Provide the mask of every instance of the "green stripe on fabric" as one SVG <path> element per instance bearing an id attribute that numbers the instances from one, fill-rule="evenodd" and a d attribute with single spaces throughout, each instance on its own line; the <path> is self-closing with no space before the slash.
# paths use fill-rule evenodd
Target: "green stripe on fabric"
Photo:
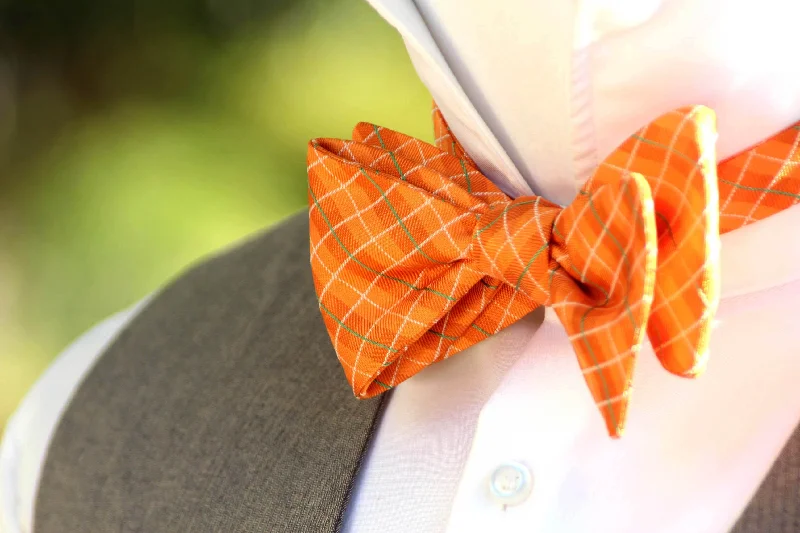
<path id="1" fill-rule="evenodd" d="M 552 296 L 552 282 L 555 274 L 561 267 L 557 263 L 556 267 L 551 270 L 549 274 L 548 285 L 548 294 L 549 292 Z"/>
<path id="2" fill-rule="evenodd" d="M 699 162 L 695 159 L 690 157 L 675 149 L 667 145 L 642 137 L 638 135 L 632 135 L 632 138 L 636 139 L 646 144 L 659 147 L 664 149 L 679 156 L 689 162 L 695 166 L 699 166 Z"/>
<path id="3" fill-rule="evenodd" d="M 719 181 L 737 188 L 753 192 L 760 192 L 779 195 L 788 197 L 800 200 L 800 194 L 796 194 L 785 191 L 783 191 L 767 188 L 754 187 L 742 185 L 725 179 L 720 179 Z"/>
<path id="4" fill-rule="evenodd" d="M 368 338 L 360 334 L 346 325 L 320 302 L 319 301 L 320 308 L 342 327 L 344 329 L 358 338 L 368 343 L 385 349 L 393 353 L 397 353 L 398 350 L 391 348 L 391 347 Z"/>
<path id="5" fill-rule="evenodd" d="M 376 379 L 375 382 L 376 383 L 380 386 L 388 390 L 391 390 L 393 387 L 381 381 Z"/>
<path id="6" fill-rule="evenodd" d="M 667 227 L 668 232 L 671 239 L 673 243 L 677 246 L 677 242 L 675 238 L 670 224 L 668 219 L 662 213 L 656 212 L 655 215 L 662 220 L 663 220 Z"/>
<path id="7" fill-rule="evenodd" d="M 611 234 L 607 226 L 598 213 L 594 204 L 592 194 L 583 190 L 581 193 L 588 195 L 590 208 L 596 219 L 601 225 L 605 234 L 608 234 L 622 255 L 623 261 L 626 267 L 628 280 L 628 286 L 630 285 L 631 269 L 630 261 L 626 254 L 624 249 L 615 236 Z M 586 328 L 585 322 L 590 313 L 596 309 L 607 304 L 611 296 L 607 292 L 603 304 L 589 308 L 583 315 L 580 322 L 581 338 L 585 347 L 591 358 L 594 367 L 599 366 L 599 361 L 585 333 Z M 608 384 L 602 371 L 597 372 L 606 402 L 606 408 L 609 419 L 614 427 L 618 427 L 618 421 L 610 402 L 611 398 Z M 627 290 L 624 301 L 626 310 L 632 323 L 638 332 L 639 325 L 636 322 L 629 304 Z M 626 180 L 624 184 L 623 194 L 628 196 L 628 188 L 629 184 Z"/>
<path id="8" fill-rule="evenodd" d="M 468 192 L 472 192 L 470 179 L 469 174 L 465 161 L 461 158 L 458 159 L 462 167 L 463 172 L 465 177 Z M 453 140 L 452 145 L 453 154 L 456 155 L 456 144 Z"/>
<path id="9" fill-rule="evenodd" d="M 514 208 L 532 204 L 538 202 L 538 197 L 536 200 L 532 200 L 515 203 L 508 206 L 494 219 L 487 225 L 477 231 L 475 235 L 478 235 L 492 226 L 509 211 Z"/>
<path id="10" fill-rule="evenodd" d="M 483 279 L 481 279 L 481 283 L 486 287 L 490 289 L 496 289 L 499 287 L 490 284 Z"/>
<path id="11" fill-rule="evenodd" d="M 596 309 L 608 303 L 610 297 L 609 293 L 601 289 L 604 294 L 606 299 L 600 306 L 595 306 L 587 309 L 581 318 L 580 324 L 581 338 L 585 347 L 591 358 L 594 367 L 599 367 L 599 361 L 585 333 L 585 321 L 589 314 Z M 602 371 L 597 372 L 599 377 L 604 397 L 606 401 L 610 401 L 610 392 L 608 384 Z M 606 404 L 606 409 L 613 426 L 616 427 L 618 423 L 610 402 Z"/>
<path id="12" fill-rule="evenodd" d="M 418 287 L 404 280 L 386 274 L 378 271 L 370 267 L 362 262 L 357 258 L 353 254 L 345 245 L 339 237 L 324 211 L 321 207 L 311 187 L 309 185 L 309 191 L 316 206 L 337 242 L 341 247 L 353 261 L 368 271 L 379 276 L 398 282 L 416 291 L 425 291 L 430 292 L 451 301 L 456 301 L 456 299 L 433 289 L 425 287 Z"/>
<path id="13" fill-rule="evenodd" d="M 458 340 L 458 337 L 449 336 L 434 330 L 429 330 L 430 332 L 431 333 L 442 338 L 453 341 Z"/>
<path id="14" fill-rule="evenodd" d="M 610 402 L 610 392 L 602 370 L 600 370 L 595 373 L 599 376 L 604 395 L 606 402 L 606 409 L 610 420 L 615 429 L 618 425 L 618 421 Z M 599 364 L 595 353 L 591 345 L 584 334 L 582 337 L 583 342 L 593 361 L 593 366 L 597 367 Z M 585 320 L 592 309 L 588 309 L 581 319 L 581 332 L 585 331 Z"/>
<path id="15" fill-rule="evenodd" d="M 603 305 L 607 303 L 610 299 L 610 294 L 606 289 L 599 285 L 591 281 L 587 280 L 581 280 L 581 284 L 582 283 L 589 285 L 603 294 L 605 300 Z M 578 279 L 582 278 L 582 274 L 572 263 L 570 266 L 575 273 Z M 555 268 L 552 273 L 555 274 Z"/>
<path id="16" fill-rule="evenodd" d="M 401 179 L 405 181 L 406 179 L 405 174 L 400 166 L 398 161 L 393 151 L 388 150 L 384 142 L 377 126 L 373 124 L 373 128 L 376 135 L 383 149 L 388 151 L 396 169 L 400 175 Z"/>
<path id="17" fill-rule="evenodd" d="M 546 242 L 539 250 L 538 249 L 525 266 L 519 277 L 514 290 L 519 290 L 521 282 L 528 271 L 534 262 L 539 256 L 545 250 L 549 247 L 549 243 Z"/>
<path id="18" fill-rule="evenodd" d="M 414 238 L 389 200 L 384 191 L 369 175 L 363 167 L 358 168 L 364 176 L 378 189 L 385 202 L 395 217 L 400 226 L 421 255 L 430 261 L 437 264 L 449 264 L 446 262 L 438 261 L 432 258 L 426 253 L 424 251 Z"/>
<path id="19" fill-rule="evenodd" d="M 472 327 L 477 330 L 483 334 L 488 337 L 492 335 L 475 324 L 472 324 Z"/>
<path id="20" fill-rule="evenodd" d="M 600 224 L 603 229 L 603 233 L 608 235 L 619 251 L 622 256 L 623 262 L 628 273 L 628 279 L 630 279 L 631 271 L 630 261 L 623 247 L 616 237 L 609 230 L 607 226 L 598 213 L 593 201 L 592 193 L 586 192 L 584 194 L 588 195 L 589 199 L 589 205 L 593 215 Z M 626 310 L 631 321 L 635 328 L 639 327 L 629 306 L 628 295 L 626 291 L 624 302 Z M 626 194 L 628 186 L 627 180 L 623 185 L 623 194 Z"/>

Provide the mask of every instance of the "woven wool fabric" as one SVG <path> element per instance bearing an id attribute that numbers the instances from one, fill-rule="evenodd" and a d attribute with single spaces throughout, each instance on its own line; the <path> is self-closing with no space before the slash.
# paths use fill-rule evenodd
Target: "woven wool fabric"
<path id="1" fill-rule="evenodd" d="M 603 161 L 572 203 L 563 208 L 537 196 L 510 199 L 483 175 L 450 132 L 440 112 L 434 107 L 436 146 L 365 122 L 356 126 L 352 141 L 319 138 L 310 143 L 308 155 L 311 255 L 311 267 L 323 317 L 338 357 L 357 397 L 368 398 L 389 389 L 431 364 L 444 359 L 500 331 L 540 305 L 552 305 L 568 333 L 587 383 L 613 437 L 622 434 L 635 359 L 646 334 L 664 368 L 678 375 L 694 376 L 704 368 L 711 322 L 719 299 L 719 234 L 765 217 L 798 202 L 797 147 L 799 130 L 796 125 L 746 152 L 717 165 L 715 157 L 716 128 L 713 111 L 699 105 L 667 113 L 633 135 Z"/>

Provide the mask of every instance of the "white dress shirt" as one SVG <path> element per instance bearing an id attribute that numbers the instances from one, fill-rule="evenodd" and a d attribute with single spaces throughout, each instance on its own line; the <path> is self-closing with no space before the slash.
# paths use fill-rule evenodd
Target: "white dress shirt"
<path id="1" fill-rule="evenodd" d="M 620 440 L 610 440 L 586 386 L 566 335 L 551 310 L 534 313 L 495 336 L 418 374 L 395 388 L 356 481 L 344 528 L 349 533 L 461 533 L 495 531 L 654 533 L 728 531 L 746 505 L 800 419 L 800 335 L 795 330 L 800 283 L 800 208 L 796 207 L 722 237 L 722 300 L 712 338 L 708 371 L 694 381 L 667 374 L 646 345 L 638 360 L 626 432 Z M 730 156 L 800 119 L 800 63 L 795 61 L 794 24 L 800 14 L 800 4 L 778 0 L 727 2 L 720 0 L 589 0 L 566 2 L 539 0 L 369 0 L 402 34 L 419 75 L 434 95 L 454 131 L 486 174 L 511 195 L 535 192 L 567 204 L 595 165 L 629 134 L 662 113 L 684 104 L 705 104 L 719 112 L 719 157 Z M 0 453 L 0 526 L 8 533 L 30 533 L 38 477 L 48 442 L 72 391 L 135 310 L 98 326 L 63 353 L 33 388 L 10 423 Z"/>

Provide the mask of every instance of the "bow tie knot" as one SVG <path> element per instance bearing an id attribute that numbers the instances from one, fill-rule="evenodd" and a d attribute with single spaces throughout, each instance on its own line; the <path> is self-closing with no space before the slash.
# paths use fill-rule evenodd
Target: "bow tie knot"
<path id="1" fill-rule="evenodd" d="M 471 265 L 479 273 L 512 287 L 528 298 L 541 304 L 551 301 L 546 272 L 551 268 L 551 253 L 555 245 L 554 224 L 563 208 L 538 197 L 523 197 L 517 199 L 489 204 L 477 220 L 471 245 L 472 249 Z"/>
<path id="2" fill-rule="evenodd" d="M 623 295 L 645 291 L 640 297 L 648 303 L 652 301 L 652 280 L 645 276 L 655 265 L 656 251 L 653 236 L 655 222 L 649 186 L 640 175 L 627 175 L 610 184 L 602 185 L 591 191 L 582 191 L 571 204 L 563 208 L 538 196 L 524 197 L 490 205 L 478 218 L 472 244 L 472 267 L 482 275 L 495 279 L 507 285 L 537 304 L 558 307 L 558 303 L 579 296 L 588 306 L 618 309 L 623 305 Z M 621 226 L 609 227 L 607 221 L 620 222 Z M 610 265 L 618 266 L 622 270 L 616 271 Z"/>

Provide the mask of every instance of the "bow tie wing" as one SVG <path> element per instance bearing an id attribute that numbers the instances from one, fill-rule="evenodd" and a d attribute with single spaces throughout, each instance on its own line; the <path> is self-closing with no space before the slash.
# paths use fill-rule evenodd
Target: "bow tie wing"
<path id="1" fill-rule="evenodd" d="M 677 110 L 663 115 L 627 140 L 609 159 L 609 164 L 640 173 L 646 178 L 653 192 L 658 238 L 658 261 L 654 299 L 648 326 L 648 336 L 654 351 L 664 367 L 675 375 L 691 377 L 701 372 L 706 364 L 711 325 L 719 301 L 719 230 L 718 185 L 715 154 L 716 130 L 714 113 L 702 105 Z"/>
<path id="2" fill-rule="evenodd" d="M 563 210 L 555 222 L 553 231 L 552 272 L 550 288 L 553 308 L 567 331 L 590 391 L 605 421 L 610 435 L 619 436 L 624 428 L 635 358 L 642 344 L 652 301 L 656 260 L 656 230 L 650 186 L 641 175 L 617 170 L 605 169 L 614 174 L 581 191 L 575 201 Z"/>
<path id="3" fill-rule="evenodd" d="M 433 327 L 486 276 L 468 267 L 473 233 L 481 214 L 489 208 L 486 199 L 509 199 L 465 162 L 419 140 L 369 124 L 358 124 L 352 141 L 319 138 L 310 143 L 308 156 L 311 254 L 312 272 L 322 314 L 338 357 L 357 397 L 369 397 L 391 387 L 437 359 L 419 356 L 407 348 L 425 336 L 434 336 Z M 438 332 L 437 340 L 447 348 L 453 341 L 447 333 Z"/>

